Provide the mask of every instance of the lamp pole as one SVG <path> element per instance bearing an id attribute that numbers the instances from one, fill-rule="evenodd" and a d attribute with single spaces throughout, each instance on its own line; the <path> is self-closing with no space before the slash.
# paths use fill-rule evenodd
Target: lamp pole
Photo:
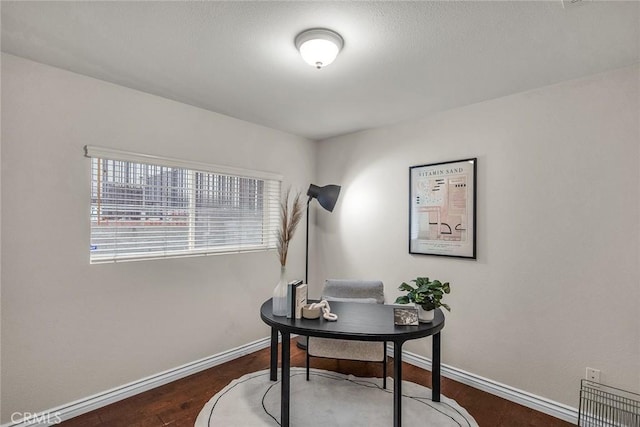
<path id="1" fill-rule="evenodd" d="M 309 197 L 307 201 L 306 212 L 306 241 L 305 264 L 305 283 L 308 284 L 308 275 L 309 253 L 309 206 L 312 199 L 312 197 Z"/>

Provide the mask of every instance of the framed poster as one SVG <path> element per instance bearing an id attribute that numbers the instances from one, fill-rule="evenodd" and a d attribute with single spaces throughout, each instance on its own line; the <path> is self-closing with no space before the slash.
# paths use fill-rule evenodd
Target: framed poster
<path id="1" fill-rule="evenodd" d="M 476 180 L 477 158 L 471 158 L 462 160 L 414 166 L 410 167 L 409 248 L 409 253 L 467 258 L 476 259 Z"/>

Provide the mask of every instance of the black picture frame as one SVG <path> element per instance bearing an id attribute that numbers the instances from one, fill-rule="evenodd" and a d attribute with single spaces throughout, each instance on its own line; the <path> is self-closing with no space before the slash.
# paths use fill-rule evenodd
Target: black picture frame
<path id="1" fill-rule="evenodd" d="M 459 160 L 411 166 L 409 171 L 409 254 L 443 256 L 461 258 L 476 259 L 476 205 L 477 157 Z"/>

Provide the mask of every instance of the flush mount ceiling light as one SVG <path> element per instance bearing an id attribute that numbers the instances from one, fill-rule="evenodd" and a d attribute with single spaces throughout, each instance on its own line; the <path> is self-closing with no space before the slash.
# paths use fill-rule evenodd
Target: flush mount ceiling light
<path id="1" fill-rule="evenodd" d="M 319 69 L 332 63 L 342 48 L 344 43 L 342 37 L 336 32 L 326 29 L 315 28 L 304 31 L 296 36 L 295 40 L 295 44 L 305 62 Z"/>

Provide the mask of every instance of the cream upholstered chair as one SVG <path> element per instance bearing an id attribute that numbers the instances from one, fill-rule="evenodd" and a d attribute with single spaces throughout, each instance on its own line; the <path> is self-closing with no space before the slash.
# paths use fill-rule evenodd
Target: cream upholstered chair
<path id="1" fill-rule="evenodd" d="M 334 339 L 315 337 L 308 337 L 306 359 L 306 377 L 309 381 L 309 367 L 310 357 L 317 357 L 377 362 L 383 363 L 383 386 L 386 390 L 387 363 L 386 342 L 372 342 Z M 329 279 L 325 283 L 321 298 L 326 299 L 329 303 L 333 301 L 384 304 L 384 290 L 382 281 L 345 280 Z"/>

